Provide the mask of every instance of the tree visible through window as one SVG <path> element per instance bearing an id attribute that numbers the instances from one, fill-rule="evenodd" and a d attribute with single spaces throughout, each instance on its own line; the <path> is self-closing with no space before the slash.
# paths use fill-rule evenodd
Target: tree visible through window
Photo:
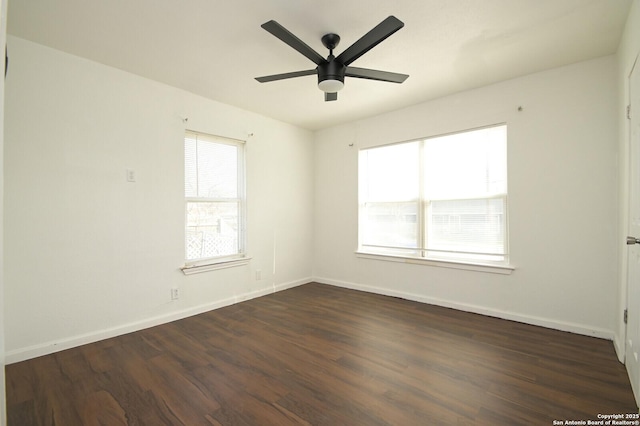
<path id="1" fill-rule="evenodd" d="M 361 150 L 359 158 L 359 251 L 412 257 L 505 262 L 508 255 L 507 224 L 507 170 L 506 153 L 507 131 L 506 124 L 448 135 Z"/>
<path id="2" fill-rule="evenodd" d="M 242 256 L 244 252 L 244 173 L 243 142 L 229 139 L 190 132 L 185 134 L 185 178 L 186 256 L 187 263 L 211 259 Z"/>

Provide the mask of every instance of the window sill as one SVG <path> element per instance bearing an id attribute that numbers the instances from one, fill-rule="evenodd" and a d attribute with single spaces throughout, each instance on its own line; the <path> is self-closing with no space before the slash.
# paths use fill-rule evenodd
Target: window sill
<path id="1" fill-rule="evenodd" d="M 417 258 L 382 254 L 378 254 L 356 251 L 356 256 L 359 258 L 394 262 L 401 263 L 449 268 L 465 270 L 506 275 L 510 275 L 516 268 L 511 265 L 503 265 L 484 263 L 476 263 L 470 262 L 435 259 Z"/>
<path id="2" fill-rule="evenodd" d="M 202 264 L 186 265 L 180 268 L 184 275 L 189 275 L 206 272 L 223 269 L 247 265 L 251 259 L 250 257 L 244 257 L 242 258 L 221 260 L 217 261 L 211 261 L 210 263 Z"/>

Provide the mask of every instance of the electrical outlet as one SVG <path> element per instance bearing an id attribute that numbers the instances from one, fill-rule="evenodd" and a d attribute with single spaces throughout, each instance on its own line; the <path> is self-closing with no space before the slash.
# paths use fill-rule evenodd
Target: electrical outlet
<path id="1" fill-rule="evenodd" d="M 256 281 L 262 280 L 261 279 L 261 270 L 256 270 L 255 273 L 255 277 Z"/>
<path id="2" fill-rule="evenodd" d="M 179 298 L 179 289 L 177 288 L 172 288 L 171 291 L 171 300 L 178 300 Z"/>

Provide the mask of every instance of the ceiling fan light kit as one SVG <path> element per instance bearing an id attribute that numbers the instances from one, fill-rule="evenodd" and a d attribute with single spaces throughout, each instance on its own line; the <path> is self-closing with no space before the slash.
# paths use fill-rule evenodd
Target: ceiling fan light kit
<path id="1" fill-rule="evenodd" d="M 342 78 L 342 80 L 337 78 L 330 77 L 326 79 L 318 82 L 318 88 L 322 91 L 328 93 L 338 92 L 344 88 L 344 82 Z"/>
<path id="2" fill-rule="evenodd" d="M 264 29 L 309 59 L 318 66 L 314 69 L 292 72 L 261 77 L 255 79 L 262 83 L 316 74 L 318 79 L 318 86 L 325 94 L 325 101 L 337 101 L 337 92 L 344 88 L 344 76 L 373 80 L 398 83 L 404 82 L 409 75 L 369 69 L 352 67 L 349 65 L 371 49 L 404 26 L 402 22 L 393 16 L 389 16 L 339 55 L 335 57 L 333 53 L 334 48 L 339 44 L 340 38 L 337 34 L 331 33 L 324 35 L 321 40 L 324 46 L 330 51 L 326 59 L 274 20 L 269 21 L 262 25 Z"/>

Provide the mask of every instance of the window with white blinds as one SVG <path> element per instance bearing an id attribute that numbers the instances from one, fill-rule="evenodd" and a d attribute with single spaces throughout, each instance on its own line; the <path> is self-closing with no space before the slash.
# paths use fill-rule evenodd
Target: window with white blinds
<path id="1" fill-rule="evenodd" d="M 185 220 L 186 224 L 185 243 L 187 264 L 200 264 L 212 261 L 244 257 L 245 239 L 244 148 L 244 143 L 240 141 L 192 132 L 185 132 Z"/>
<path id="2" fill-rule="evenodd" d="M 359 154 L 359 252 L 431 259 L 455 260 L 475 262 L 506 263 L 508 255 L 507 196 L 507 128 L 505 124 L 448 135 L 361 150 Z"/>

